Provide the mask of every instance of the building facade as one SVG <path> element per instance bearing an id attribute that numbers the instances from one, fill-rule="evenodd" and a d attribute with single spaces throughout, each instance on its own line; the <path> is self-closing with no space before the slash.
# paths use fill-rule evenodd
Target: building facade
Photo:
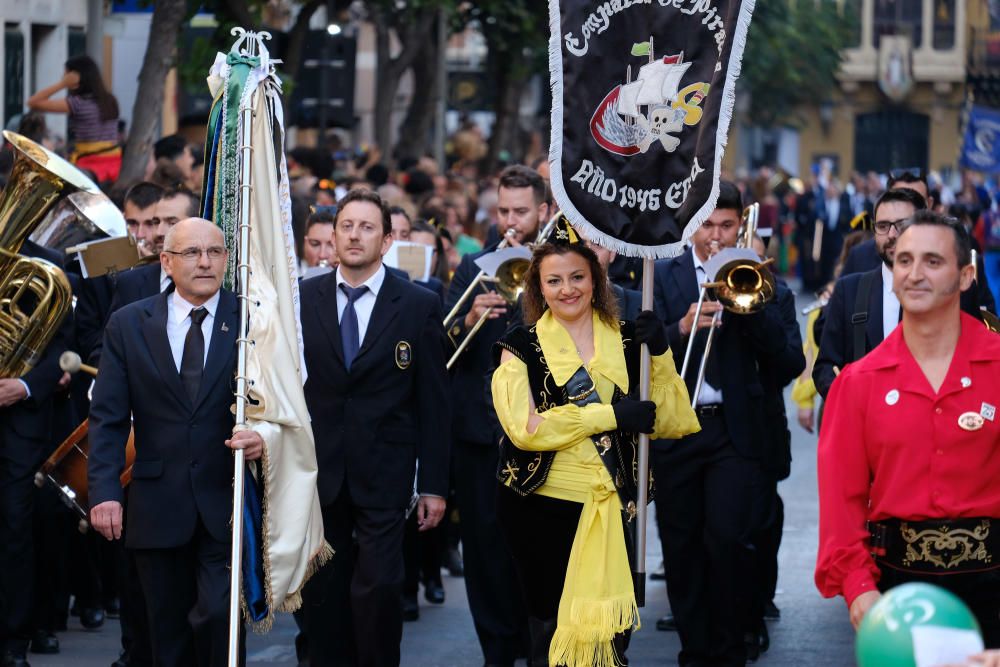
<path id="1" fill-rule="evenodd" d="M 963 115 L 969 101 L 967 79 L 970 61 L 979 32 L 990 29 L 990 4 L 989 0 L 841 0 L 843 8 L 857 21 L 838 76 L 839 85 L 824 99 L 803 110 L 805 122 L 801 127 L 770 130 L 742 127 L 731 167 L 755 167 L 761 164 L 777 164 L 793 174 L 803 176 L 815 165 L 826 161 L 838 177 L 846 180 L 853 171 L 884 173 L 893 168 L 918 168 L 947 174 L 956 167 L 960 147 Z"/>

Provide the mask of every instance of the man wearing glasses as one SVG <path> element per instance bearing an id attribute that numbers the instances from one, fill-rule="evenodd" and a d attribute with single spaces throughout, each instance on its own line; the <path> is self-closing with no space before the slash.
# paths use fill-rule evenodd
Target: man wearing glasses
<path id="1" fill-rule="evenodd" d="M 894 169 L 888 173 L 887 190 L 904 189 L 912 190 L 922 197 L 925 204 L 922 208 L 934 209 L 935 201 L 930 195 L 929 187 L 926 176 L 923 170 L 918 168 Z M 844 263 L 841 275 L 845 276 L 852 273 L 860 273 L 877 268 L 880 264 L 880 257 L 873 238 L 857 245 L 849 254 Z"/>
<path id="2" fill-rule="evenodd" d="M 208 221 L 191 217 L 175 225 L 167 234 L 160 262 L 176 288 L 131 304 L 112 314 L 105 331 L 101 364 L 91 403 L 89 477 L 92 527 L 110 541 L 125 537 L 125 546 L 133 553 L 148 616 L 154 662 L 159 665 L 224 664 L 228 651 L 228 610 L 233 468 L 230 449 L 244 448 L 248 461 L 261 457 L 264 440 L 251 429 L 234 433 L 232 378 L 236 368 L 236 340 L 239 327 L 237 300 L 231 291 L 220 289 L 228 255 L 221 230 Z M 124 494 L 119 477 L 125 466 L 125 449 L 134 418 L 135 456 L 126 517 L 123 508 Z"/>
<path id="3" fill-rule="evenodd" d="M 880 259 L 879 266 L 870 271 L 845 275 L 838 279 L 829 302 L 824 312 L 820 348 L 813 370 L 813 378 L 819 393 L 825 398 L 836 375 L 846 364 L 859 359 L 884 340 L 898 324 L 900 317 L 899 302 L 892 290 L 892 264 L 896 241 L 901 224 L 917 211 L 925 208 L 925 200 L 912 189 L 886 190 L 874 205 L 875 235 L 873 244 Z"/>

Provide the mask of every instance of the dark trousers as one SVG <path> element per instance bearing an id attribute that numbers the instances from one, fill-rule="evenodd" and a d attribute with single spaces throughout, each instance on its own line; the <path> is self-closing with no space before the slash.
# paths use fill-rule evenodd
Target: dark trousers
<path id="1" fill-rule="evenodd" d="M 77 529 L 78 515 L 66 507 L 53 487 L 47 485 L 36 490 L 35 519 L 34 523 L 35 575 L 33 606 L 33 630 L 54 634 L 66 620 L 69 582 L 68 573 L 70 538 Z"/>
<path id="2" fill-rule="evenodd" d="M 231 544 L 214 539 L 199 520 L 194 537 L 186 544 L 175 548 L 134 550 L 135 563 L 144 595 L 155 664 L 159 667 L 213 667 L 227 664 L 229 633 L 229 601 L 230 581 L 229 560 Z"/>
<path id="3" fill-rule="evenodd" d="M 403 541 L 405 512 L 403 508 L 366 508 L 353 505 L 346 484 L 334 502 L 322 508 L 325 536 L 335 552 L 333 560 L 314 575 L 304 589 L 303 618 L 311 666 L 360 665 L 364 667 L 386 667 L 399 665 L 402 628 L 401 594 L 404 576 Z"/>
<path id="4" fill-rule="evenodd" d="M 759 464 L 737 454 L 726 430 L 724 417 L 701 417 L 702 431 L 678 441 L 658 444 L 650 453 L 656 485 L 656 517 L 663 548 L 669 602 L 677 624 L 682 647 L 678 659 L 681 666 L 729 665 L 742 667 L 747 662 L 742 629 L 750 607 L 754 500 L 762 481 Z"/>
<path id="5" fill-rule="evenodd" d="M 523 497 L 497 483 L 497 515 L 502 534 L 510 549 L 521 590 L 529 616 L 539 619 L 555 619 L 557 615 L 570 553 L 582 510 L 582 504 L 533 494 Z"/>
<path id="6" fill-rule="evenodd" d="M 487 664 L 508 665 L 527 652 L 527 619 L 519 588 L 511 583 L 517 580 L 511 555 L 501 533 L 497 515 L 496 499 L 498 450 L 495 445 L 456 440 L 453 449 L 456 494 L 459 508 L 466 590 L 476 632 Z"/>
<path id="7" fill-rule="evenodd" d="M 420 582 L 442 584 L 440 572 L 445 541 L 443 540 L 444 524 L 423 532 L 419 531 L 415 510 L 406 521 L 404 539 L 405 576 L 403 594 L 410 596 L 417 596 Z"/>
<path id="8" fill-rule="evenodd" d="M 147 667 L 153 664 L 153 659 L 149 626 L 146 613 L 146 605 L 136 565 L 136 560 L 134 551 L 122 548 L 119 542 L 114 542 L 114 546 L 119 547 L 114 557 L 119 577 L 118 586 L 120 593 L 120 615 L 121 645 L 131 667 Z"/>
<path id="9" fill-rule="evenodd" d="M 986 648 L 996 649 L 1000 647 L 1000 569 L 977 573 L 960 573 L 941 575 L 920 574 L 902 571 L 880 564 L 881 576 L 877 587 L 882 593 L 901 584 L 914 582 L 927 583 L 945 588 L 963 600 L 975 616 L 981 628 Z"/>
<path id="10" fill-rule="evenodd" d="M 0 412 L 0 613 L 0 640 L 8 651 L 24 652 L 32 629 L 35 570 L 35 552 L 33 523 L 36 493 L 33 477 L 47 455 L 46 441 L 20 436 L 5 422 Z"/>
<path id="11" fill-rule="evenodd" d="M 782 501 L 777 492 L 777 482 L 769 481 L 760 485 L 760 492 L 755 502 L 757 506 L 753 519 L 756 526 L 753 536 L 752 571 L 750 578 L 752 592 L 745 628 L 746 632 L 759 632 L 764 622 L 763 616 L 766 604 L 774 599 L 778 574 L 778 566 L 777 559 L 783 530 L 784 510 Z"/>
<path id="12" fill-rule="evenodd" d="M 531 637 L 531 650 L 529 659 L 531 667 L 545 667 L 548 663 L 548 649 L 557 625 L 558 610 L 571 550 L 582 510 L 582 504 L 533 494 L 523 497 L 498 484 L 497 489 L 497 511 L 499 523 L 505 539 L 509 545 L 518 579 L 528 612 Z M 619 665 L 629 665 L 625 655 L 630 639 L 630 631 L 615 637 L 614 645 Z M 625 524 L 623 538 L 628 544 L 631 525 Z"/>

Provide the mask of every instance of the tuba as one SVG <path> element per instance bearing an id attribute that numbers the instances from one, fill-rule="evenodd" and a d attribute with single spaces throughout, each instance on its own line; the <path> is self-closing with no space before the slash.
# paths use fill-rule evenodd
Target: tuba
<path id="1" fill-rule="evenodd" d="M 30 258 L 18 254 L 24 242 L 62 196 L 79 191 L 101 193 L 96 185 L 69 163 L 32 141 L 16 133 L 4 131 L 4 138 L 13 146 L 15 161 L 7 185 L 0 197 L 0 378 L 16 378 L 30 370 L 39 359 L 71 307 L 72 295 L 68 280 L 60 268 L 45 260 Z"/>

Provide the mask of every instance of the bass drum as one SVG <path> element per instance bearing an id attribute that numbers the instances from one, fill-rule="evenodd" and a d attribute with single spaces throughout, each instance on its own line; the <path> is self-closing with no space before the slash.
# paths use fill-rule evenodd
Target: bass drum
<path id="1" fill-rule="evenodd" d="M 89 420 L 84 420 L 63 442 L 45 462 L 35 476 L 35 483 L 40 489 L 49 483 L 59 495 L 61 500 L 80 517 L 79 527 L 81 532 L 86 532 L 89 527 L 89 508 L 87 466 L 89 451 L 88 428 Z M 126 464 L 120 478 L 123 489 L 130 483 L 132 468 L 135 459 L 134 432 L 130 432 L 126 448 Z"/>

